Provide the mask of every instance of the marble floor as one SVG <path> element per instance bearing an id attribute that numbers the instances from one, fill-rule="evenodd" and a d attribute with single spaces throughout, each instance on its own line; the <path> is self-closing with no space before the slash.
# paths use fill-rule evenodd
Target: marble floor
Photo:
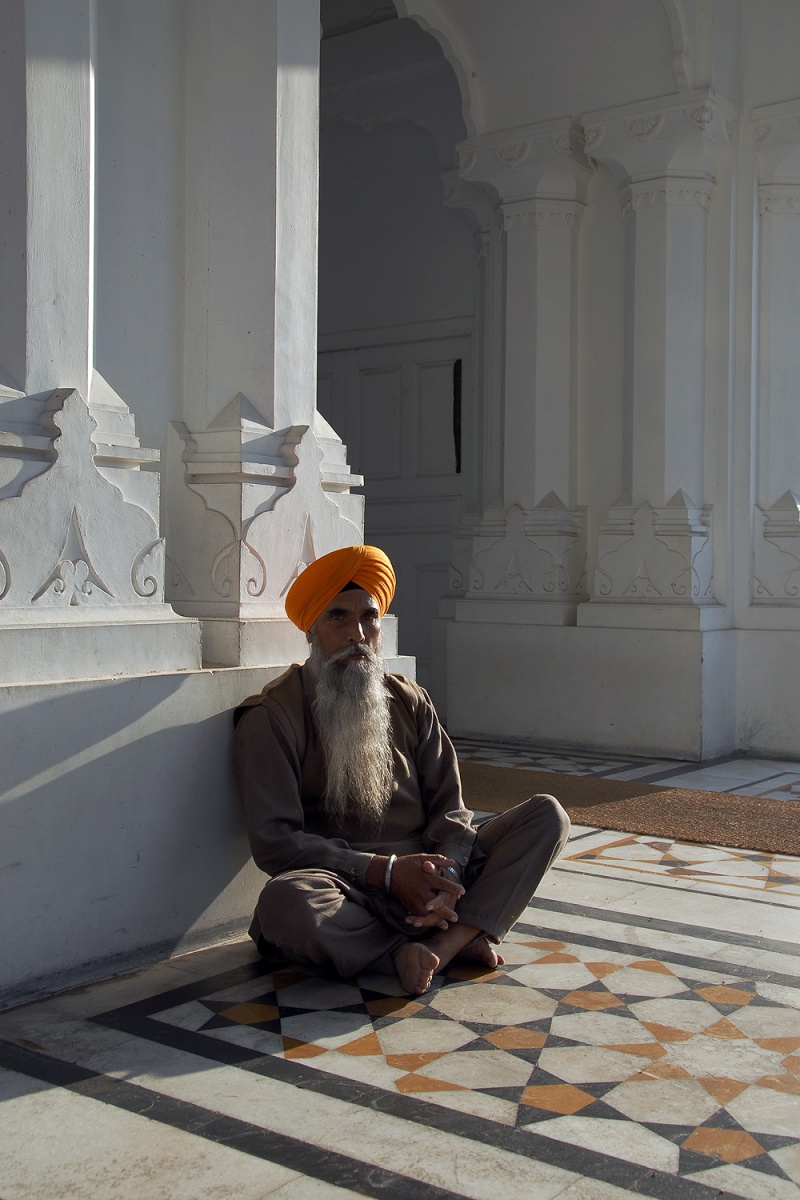
<path id="1" fill-rule="evenodd" d="M 267 964 L 243 941 L 173 959 L 146 970 L 0 1014 L 0 1197 L 4 1200 L 259 1200 L 264 1196 L 309 1200 L 346 1197 L 604 1200 L 645 1195 L 666 1200 L 726 1196 L 779 1200 L 800 1198 L 800 859 L 576 827 L 566 851 L 503 946 L 507 964 L 491 973 L 456 965 L 420 999 L 400 995 L 397 980 L 368 973 L 346 981 L 297 964 Z M 572 756 L 568 762 L 621 778 L 644 778 L 679 767 Z M 800 775 L 800 765 L 745 762 L 732 779 L 740 789 Z M 530 766 L 564 771 L 567 756 L 536 754 Z M 522 754 L 522 750 L 461 745 L 462 756 Z M 693 780 L 705 769 L 680 763 Z"/>
<path id="2" fill-rule="evenodd" d="M 460 759 L 495 765 L 600 777 L 684 788 L 788 799 L 800 799 L 800 762 L 731 756 L 701 763 L 663 759 L 649 759 L 618 756 L 587 752 L 533 749 L 522 743 L 490 743 L 460 737 L 456 742 Z"/>

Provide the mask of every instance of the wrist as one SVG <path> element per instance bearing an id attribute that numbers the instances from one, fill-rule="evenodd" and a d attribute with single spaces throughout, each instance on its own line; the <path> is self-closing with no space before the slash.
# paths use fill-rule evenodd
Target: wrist
<path id="1" fill-rule="evenodd" d="M 367 886 L 379 889 L 383 889 L 387 867 L 389 861 L 388 856 L 375 854 L 372 858 L 365 874 L 364 880 Z"/>
<path id="2" fill-rule="evenodd" d="M 392 854 L 388 857 L 384 878 L 384 889 L 387 894 L 391 896 L 391 881 L 393 868 L 397 858 L 396 854 Z"/>

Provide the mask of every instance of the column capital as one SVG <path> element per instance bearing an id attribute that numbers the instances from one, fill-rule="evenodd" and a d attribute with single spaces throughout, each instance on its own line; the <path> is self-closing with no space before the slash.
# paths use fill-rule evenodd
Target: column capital
<path id="1" fill-rule="evenodd" d="M 763 182 L 771 182 L 783 177 L 800 177 L 800 100 L 792 100 L 787 102 L 754 108 L 752 112 L 753 136 L 756 148 L 759 180 Z"/>
<path id="2" fill-rule="evenodd" d="M 528 199 L 512 201 L 502 205 L 503 227 L 504 231 L 520 228 L 552 228 L 577 230 L 586 205 L 578 201 L 558 199 L 532 197 Z"/>
<path id="3" fill-rule="evenodd" d="M 594 170 L 583 149 L 583 132 L 572 118 L 564 118 L 533 125 L 506 130 L 466 140 L 458 145 L 460 176 L 462 180 L 487 186 L 495 192 L 503 203 L 537 196 L 556 196 L 566 199 L 584 200 Z"/>
<path id="4" fill-rule="evenodd" d="M 710 176 L 669 174 L 664 176 L 633 182 L 623 187 L 620 191 L 623 217 L 627 217 L 640 208 L 673 207 L 696 207 L 708 211 L 713 188 L 713 180 Z"/>
<path id="5" fill-rule="evenodd" d="M 768 182 L 759 185 L 759 211 L 761 215 L 768 214 L 800 215 L 800 179 L 792 183 L 784 183 Z"/>
<path id="6" fill-rule="evenodd" d="M 702 175 L 712 178 L 721 153 L 732 137 L 735 111 L 729 103 L 708 88 L 701 88 L 675 96 L 587 113 L 582 118 L 585 134 L 585 151 L 591 158 L 608 165 L 621 184 L 671 173 Z"/>

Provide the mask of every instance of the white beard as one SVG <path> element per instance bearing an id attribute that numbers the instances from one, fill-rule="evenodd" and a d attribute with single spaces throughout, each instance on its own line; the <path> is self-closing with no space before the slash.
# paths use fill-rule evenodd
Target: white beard
<path id="1" fill-rule="evenodd" d="M 384 681 L 384 669 L 381 657 L 364 644 L 345 648 L 326 659 L 320 651 L 317 639 L 313 637 L 311 653 L 307 665 L 316 684 L 316 696 L 312 705 L 312 715 L 325 757 L 326 785 L 322 800 L 323 810 L 332 822 L 342 827 L 353 818 L 361 826 L 379 829 L 391 797 L 393 776 L 390 711 L 390 697 Z"/>

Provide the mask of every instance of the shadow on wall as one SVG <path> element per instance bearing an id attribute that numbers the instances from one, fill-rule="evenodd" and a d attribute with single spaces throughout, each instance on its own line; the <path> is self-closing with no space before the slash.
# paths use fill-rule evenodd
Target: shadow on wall
<path id="1" fill-rule="evenodd" d="M 230 709 L 265 682 L 242 670 L 5 689 L 0 696 L 0 755 L 4 767 L 0 800 L 0 905 L 4 966 L 1 997 L 29 994 L 97 977 L 100 963 L 118 958 L 121 968 L 214 940 L 222 930 L 245 929 L 259 886 L 259 872 L 250 863 L 230 766 L 232 727 Z"/>

